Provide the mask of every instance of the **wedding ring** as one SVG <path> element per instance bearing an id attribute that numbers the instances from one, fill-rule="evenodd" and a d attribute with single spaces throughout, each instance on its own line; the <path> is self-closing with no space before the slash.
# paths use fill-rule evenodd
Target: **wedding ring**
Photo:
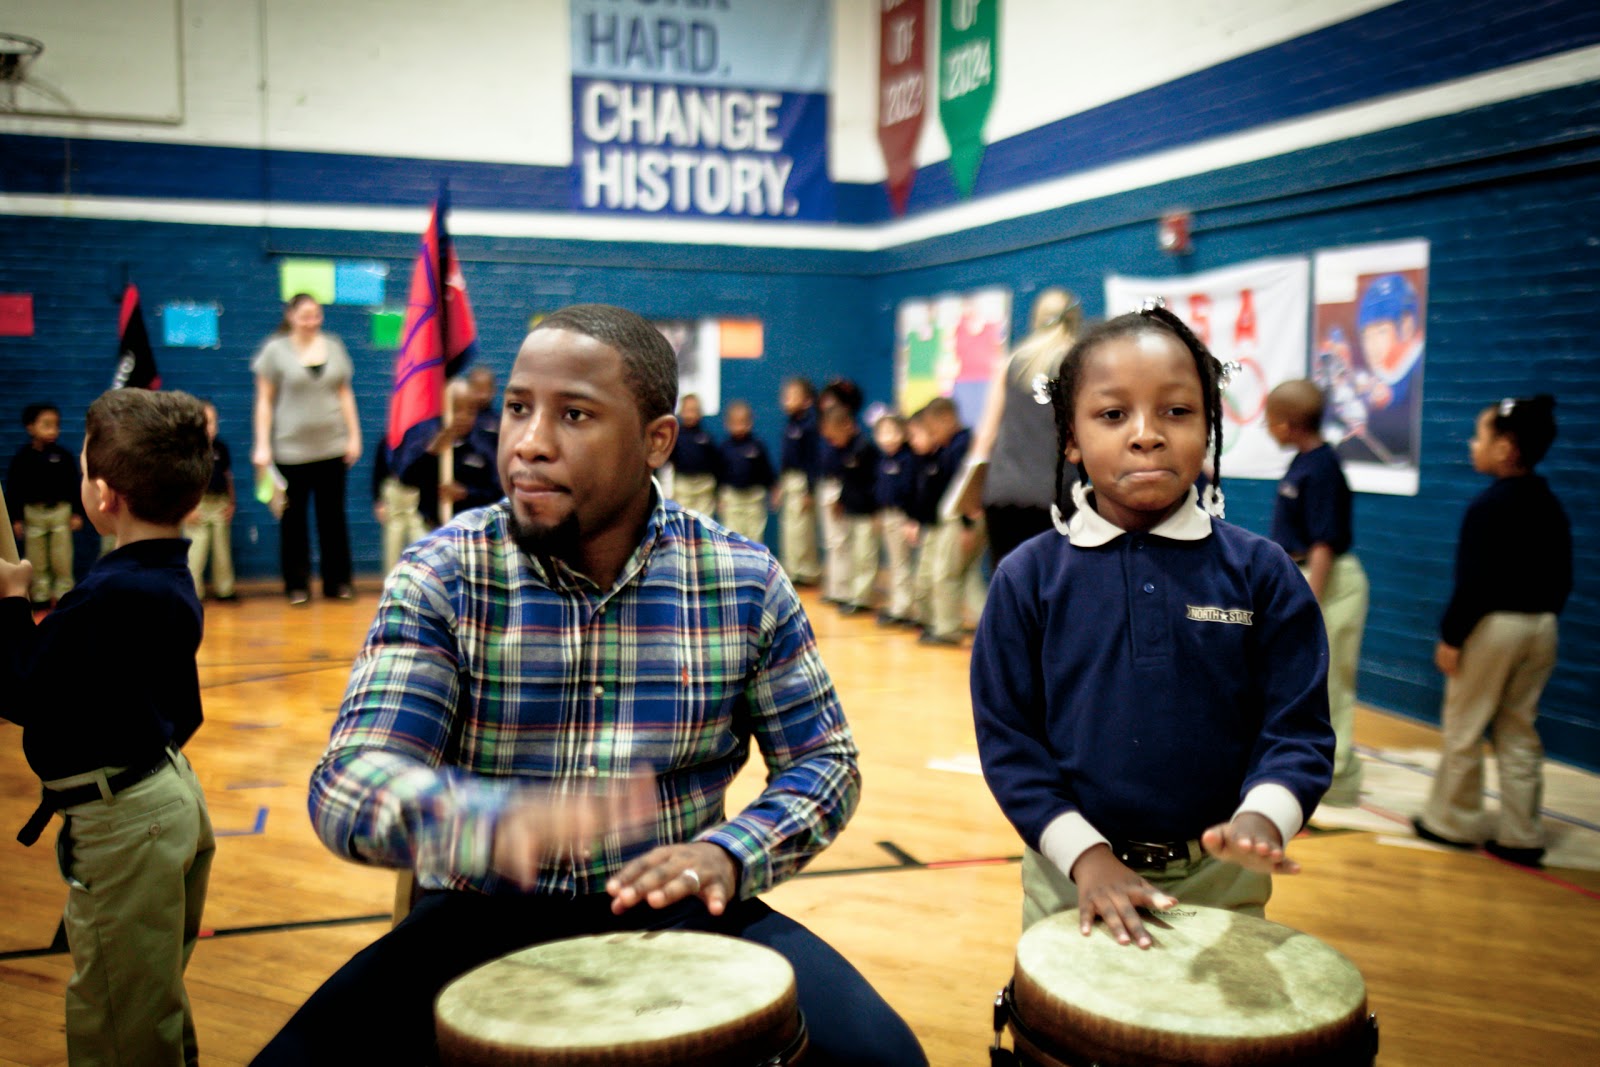
<path id="1" fill-rule="evenodd" d="M 692 868 L 687 868 L 681 872 L 681 876 L 691 880 L 693 884 L 692 893 L 697 895 L 701 890 L 701 879 L 697 872 Z"/>

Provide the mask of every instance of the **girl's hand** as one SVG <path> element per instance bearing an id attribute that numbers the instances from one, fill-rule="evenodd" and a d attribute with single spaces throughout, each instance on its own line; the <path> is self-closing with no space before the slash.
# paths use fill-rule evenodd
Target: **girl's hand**
<path id="1" fill-rule="evenodd" d="M 1223 861 L 1237 864 L 1249 870 L 1273 874 L 1299 874 L 1300 866 L 1286 856 L 1278 827 L 1263 815 L 1253 812 L 1242 812 L 1229 823 L 1214 826 L 1204 832 L 1200 842 L 1207 853 Z"/>
<path id="2" fill-rule="evenodd" d="M 1117 859 L 1107 845 L 1097 844 L 1082 854 L 1074 864 L 1070 874 L 1078 889 L 1081 933 L 1089 937 L 1096 916 L 1103 920 L 1119 944 L 1136 944 L 1142 949 L 1148 949 L 1154 943 L 1138 915 L 1139 908 L 1163 911 L 1178 903 L 1175 898 L 1157 889 Z"/>
<path id="3" fill-rule="evenodd" d="M 1461 651 L 1459 647 L 1451 646 L 1441 641 L 1436 644 L 1434 660 L 1437 669 L 1443 674 L 1449 677 L 1455 676 L 1458 670 Z"/>

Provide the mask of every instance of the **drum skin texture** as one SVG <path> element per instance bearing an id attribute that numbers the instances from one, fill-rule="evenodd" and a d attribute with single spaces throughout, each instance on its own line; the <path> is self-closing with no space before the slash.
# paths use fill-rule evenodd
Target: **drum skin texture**
<path id="1" fill-rule="evenodd" d="M 1084 938 L 1076 909 L 1047 918 L 1031 927 L 1019 941 L 1014 979 L 1015 1016 L 1045 1047 L 1039 1049 L 1014 1032 L 1017 1049 L 1040 1064 L 1097 1064 L 1103 1067 L 1371 1063 L 1375 1034 L 1369 1021 L 1364 980 L 1352 961 L 1314 937 L 1276 923 L 1219 909 L 1181 905 L 1144 919 L 1155 943 L 1149 950 L 1118 944 L 1102 923 Z"/>
<path id="2" fill-rule="evenodd" d="M 800 1036 L 801 1026 L 793 968 L 780 954 L 762 945 L 719 935 L 682 930 L 595 935 L 536 945 L 490 961 L 458 977 L 443 989 L 434 1003 L 440 1059 L 448 1067 L 523 1065 L 571 1067 L 623 1067 L 692 1064 L 714 1067 L 748 1067 L 768 1061 Z"/>

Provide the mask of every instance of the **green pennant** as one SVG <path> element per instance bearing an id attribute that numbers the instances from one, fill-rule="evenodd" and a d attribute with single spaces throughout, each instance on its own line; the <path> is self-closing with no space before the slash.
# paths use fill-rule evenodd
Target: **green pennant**
<path id="1" fill-rule="evenodd" d="M 983 129 L 994 97 L 998 56 L 999 0 L 940 0 L 941 18 L 939 77 L 939 109 L 941 122 L 950 146 L 950 162 L 960 195 L 970 197 L 984 152 Z"/>

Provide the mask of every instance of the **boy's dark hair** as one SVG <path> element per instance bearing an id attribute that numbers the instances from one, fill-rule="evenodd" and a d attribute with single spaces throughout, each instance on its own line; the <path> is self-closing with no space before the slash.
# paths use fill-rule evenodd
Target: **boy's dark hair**
<path id="1" fill-rule="evenodd" d="M 748 401 L 741 399 L 735 399 L 730 401 L 723 407 L 722 414 L 724 420 L 730 414 L 742 410 L 753 415 L 753 410 Z"/>
<path id="2" fill-rule="evenodd" d="M 950 398 L 943 396 L 936 396 L 928 401 L 921 410 L 919 414 L 937 418 L 959 418 L 959 412 L 955 404 Z"/>
<path id="3" fill-rule="evenodd" d="M 203 404 L 188 393 L 125 388 L 111 390 L 98 397 L 88 409 L 85 436 L 86 475 L 104 481 L 126 499 L 130 513 L 149 523 L 176 525 L 197 505 L 212 475 L 212 456 Z"/>
<path id="4" fill-rule="evenodd" d="M 1551 394 L 1539 394 L 1531 397 L 1503 399 L 1499 404 L 1485 410 L 1492 413 L 1491 424 L 1496 435 L 1508 437 L 1516 444 L 1521 464 L 1530 470 L 1545 457 L 1556 436 L 1557 429 L 1554 415 L 1555 399 Z"/>
<path id="5" fill-rule="evenodd" d="M 31 427 L 43 413 L 54 412 L 60 418 L 60 408 L 55 404 L 48 401 L 26 405 L 22 413 L 22 423 L 24 427 Z"/>
<path id="6" fill-rule="evenodd" d="M 1270 392 L 1267 399 L 1268 418 L 1279 417 L 1297 431 L 1312 433 L 1320 432 L 1325 412 L 1325 397 L 1322 389 L 1308 379 L 1293 379 L 1281 383 Z"/>
<path id="7" fill-rule="evenodd" d="M 600 304 L 579 304 L 565 307 L 542 318 L 529 332 L 551 329 L 560 329 L 582 334 L 613 348 L 622 358 L 624 379 L 636 399 L 643 423 L 647 424 L 660 416 L 672 414 L 677 407 L 678 365 L 672 347 L 658 329 L 636 313 L 616 306 Z"/>
<path id="8" fill-rule="evenodd" d="M 1119 316 L 1096 325 L 1075 343 L 1064 358 L 1059 377 L 1048 380 L 1048 390 L 1053 406 L 1057 430 L 1056 503 L 1063 516 L 1071 516 L 1074 506 L 1062 486 L 1067 485 L 1065 453 L 1070 442 L 1073 411 L 1084 362 L 1097 347 L 1113 339 L 1136 336 L 1146 332 L 1164 332 L 1176 338 L 1192 355 L 1200 378 L 1208 438 L 1213 450 L 1211 485 L 1220 493 L 1223 420 L 1221 398 L 1222 364 L 1180 318 L 1162 306 L 1150 305 L 1139 311 Z M 1086 486 L 1090 482 L 1082 462 L 1077 465 L 1078 478 Z"/>
<path id="9" fill-rule="evenodd" d="M 859 385 L 850 379 L 839 377 L 831 380 L 822 391 L 825 396 L 830 396 L 853 415 L 859 413 L 863 405 L 864 399 Z"/>

